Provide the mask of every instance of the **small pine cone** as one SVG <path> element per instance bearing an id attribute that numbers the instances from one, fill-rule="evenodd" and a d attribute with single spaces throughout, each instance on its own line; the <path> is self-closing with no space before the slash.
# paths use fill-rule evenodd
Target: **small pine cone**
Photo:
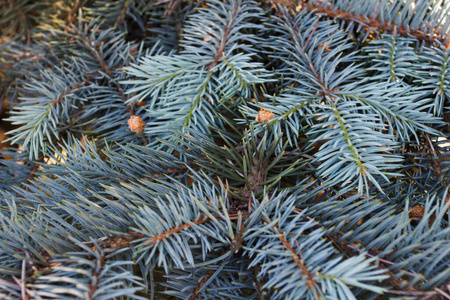
<path id="1" fill-rule="evenodd" d="M 134 115 L 131 115 L 127 123 L 131 131 L 134 132 L 142 134 L 145 126 L 145 122 L 143 122 L 142 118 L 138 116 Z"/>
<path id="2" fill-rule="evenodd" d="M 272 119 L 274 117 L 274 113 L 270 111 L 262 109 L 259 111 L 258 112 L 258 116 L 254 119 L 256 120 L 260 123 L 265 123 Z"/>
<path id="3" fill-rule="evenodd" d="M 410 209 L 409 216 L 411 218 L 422 219 L 425 211 L 424 207 L 420 205 L 415 205 Z"/>

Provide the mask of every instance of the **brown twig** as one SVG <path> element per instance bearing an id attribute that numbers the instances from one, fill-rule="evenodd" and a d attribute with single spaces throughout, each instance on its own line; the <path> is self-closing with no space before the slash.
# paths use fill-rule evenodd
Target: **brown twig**
<path id="1" fill-rule="evenodd" d="M 424 299 L 422 300 L 429 299 L 437 295 L 437 292 L 433 291 L 414 291 L 394 290 L 389 290 L 388 293 L 399 295 L 407 296 L 418 297 L 417 299 Z"/>
<path id="2" fill-rule="evenodd" d="M 73 7 L 72 8 L 69 13 L 67 19 L 68 17 L 69 24 L 75 24 L 75 18 L 72 16 L 76 14 L 80 7 L 80 0 L 76 0 Z"/>
<path id="3" fill-rule="evenodd" d="M 370 30 L 374 31 L 378 28 L 388 32 L 392 32 L 396 31 L 400 35 L 408 37 L 411 36 L 429 43 L 434 44 L 438 42 L 442 43 L 447 49 L 450 45 L 450 43 L 446 37 L 440 32 L 433 29 L 433 35 L 426 33 L 423 28 L 407 28 L 403 25 L 399 25 L 385 21 L 384 22 L 380 20 L 373 15 L 370 19 L 361 15 L 357 16 L 353 13 L 349 13 L 345 11 L 341 11 L 330 7 L 325 8 L 321 6 L 311 5 L 304 3 L 302 7 L 317 14 L 322 14 L 330 18 L 334 18 L 349 21 L 353 21 L 357 22 Z"/>
<path id="4" fill-rule="evenodd" d="M 63 93 L 57 98 L 53 100 L 52 105 L 54 107 L 56 107 L 57 104 L 62 102 L 64 97 L 66 96 L 75 90 L 82 87 L 88 83 L 93 80 L 93 77 L 90 77 L 77 84 L 72 88 Z"/>
<path id="5" fill-rule="evenodd" d="M 123 3 L 123 6 L 117 17 L 115 21 L 115 26 L 113 27 L 116 27 L 122 23 L 124 18 L 125 13 L 127 10 L 127 3 L 125 0 Z"/>
<path id="6" fill-rule="evenodd" d="M 306 276 L 306 284 L 311 293 L 315 295 L 320 295 L 320 289 L 317 283 L 314 279 L 315 275 L 308 271 L 307 266 L 302 262 L 301 258 L 302 254 L 298 254 L 291 246 L 289 242 L 286 240 L 285 236 L 284 231 L 280 229 L 275 225 L 272 228 L 275 234 L 277 234 L 280 241 L 287 250 L 292 253 L 292 259 L 300 270 L 302 274 Z M 270 223 L 266 218 L 263 222 Z"/>
<path id="7" fill-rule="evenodd" d="M 314 34 L 319 26 L 320 24 L 320 22 L 317 22 L 316 26 L 314 27 L 309 36 L 303 47 L 303 50 L 305 50 Z"/>
<path id="8" fill-rule="evenodd" d="M 239 5 L 236 5 L 235 9 L 232 16 L 225 26 L 224 32 L 221 42 L 220 40 L 220 45 L 216 53 L 213 58 L 213 60 L 209 66 L 208 67 L 209 72 L 211 70 L 217 65 L 219 61 L 223 56 L 223 54 L 227 40 L 232 28 L 233 23 L 239 9 Z"/>
<path id="9" fill-rule="evenodd" d="M 206 275 L 198 282 L 197 286 L 190 297 L 189 296 L 188 300 L 194 300 L 197 296 L 200 291 L 201 287 L 202 289 L 203 284 L 205 284 L 214 273 L 215 272 L 211 269 L 209 270 L 208 270 Z"/>
<path id="10" fill-rule="evenodd" d="M 35 163 L 35 166 L 31 169 L 29 174 L 25 181 L 22 183 L 21 188 L 25 190 L 26 188 L 26 183 L 27 183 L 32 180 L 33 180 L 36 175 L 36 173 L 39 169 L 40 165 L 40 163 L 42 163 L 44 159 L 44 156 L 40 156 L 34 163 Z"/>
<path id="11" fill-rule="evenodd" d="M 446 298 L 444 299 L 448 299 L 450 300 L 450 295 L 447 293 L 443 291 L 439 288 L 435 288 L 436 291 L 440 294 Z"/>
<path id="12" fill-rule="evenodd" d="M 432 162 L 433 168 L 438 179 L 440 180 L 442 176 L 441 174 L 441 170 L 439 166 L 438 159 L 438 155 L 436 151 L 428 133 L 425 133 L 425 136 L 433 155 L 432 160 Z M 445 186 L 445 182 L 442 182 L 442 185 Z"/>
<path id="13" fill-rule="evenodd" d="M 145 245 L 147 246 L 156 244 L 162 240 L 166 239 L 171 236 L 183 230 L 188 229 L 192 227 L 192 226 L 193 225 L 185 223 L 187 224 L 182 224 L 178 226 L 167 231 L 165 231 L 161 234 L 158 234 L 154 236 L 149 238 L 145 241 Z M 192 222 L 196 225 L 204 224 L 205 223 L 210 221 L 211 219 L 207 217 L 205 218 L 200 218 L 197 220 L 192 220 Z"/>
<path id="14" fill-rule="evenodd" d="M 337 233 L 338 237 L 334 237 L 329 234 L 325 235 L 337 248 L 346 253 L 350 256 L 354 256 L 353 250 L 357 248 L 349 245 L 347 241 L 341 241 L 341 237 L 345 234 L 341 233 Z M 394 287 L 398 289 L 402 289 L 401 281 L 407 281 L 402 279 L 397 278 L 395 279 L 389 278 L 388 280 Z M 328 229 L 315 219 L 308 216 L 305 216 L 306 219 L 311 220 L 317 225 L 325 229 Z M 377 257 L 380 262 L 384 261 L 389 262 L 389 265 L 396 264 L 390 261 Z M 404 271 L 405 274 L 416 277 L 418 276 L 416 274 Z M 293 211 L 299 214 L 303 212 L 303 210 L 298 208 Z M 378 266 L 379 269 L 386 269 L 381 263 Z M 390 271 L 387 272 L 390 277 L 392 277 L 395 275 Z M 369 257 L 375 257 L 366 252 L 362 252 Z M 407 288 L 410 291 L 415 291 L 415 289 Z M 356 249 L 360 252 L 362 250 Z"/>
<path id="15" fill-rule="evenodd" d="M 89 294 L 88 299 L 92 300 L 96 300 L 94 295 L 97 290 L 99 281 L 99 276 L 100 276 L 105 264 L 106 264 L 107 259 L 103 254 L 100 257 L 100 259 L 99 263 L 96 263 L 93 271 L 89 286 Z"/>

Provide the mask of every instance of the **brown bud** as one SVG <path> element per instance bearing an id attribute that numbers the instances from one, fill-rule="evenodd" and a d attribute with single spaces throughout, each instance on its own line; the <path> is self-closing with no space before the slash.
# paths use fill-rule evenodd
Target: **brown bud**
<path id="1" fill-rule="evenodd" d="M 142 118 L 138 116 L 134 115 L 131 115 L 127 123 L 131 131 L 134 132 L 142 134 L 145 126 L 145 122 L 143 122 Z"/>
<path id="2" fill-rule="evenodd" d="M 265 123 L 272 119 L 274 117 L 274 113 L 270 111 L 266 110 L 265 110 L 261 108 L 261 109 L 262 110 L 258 111 L 258 115 L 255 119 L 260 123 Z"/>
<path id="3" fill-rule="evenodd" d="M 318 51 L 320 48 L 324 48 L 323 51 L 324 52 L 329 52 L 330 50 L 329 45 L 328 47 L 327 42 L 324 42 L 320 44 L 319 45 L 317 48 Z"/>
<path id="4" fill-rule="evenodd" d="M 146 101 L 142 101 L 140 97 L 137 97 L 138 101 L 133 103 L 133 105 L 135 105 L 139 107 L 145 106 L 147 104 Z M 130 95 L 130 99 L 136 97 L 137 95 L 133 93 L 133 94 Z"/>

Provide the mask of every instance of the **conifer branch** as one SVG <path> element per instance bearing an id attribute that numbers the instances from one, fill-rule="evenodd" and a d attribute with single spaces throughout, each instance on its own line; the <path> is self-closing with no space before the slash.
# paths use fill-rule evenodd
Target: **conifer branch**
<path id="1" fill-rule="evenodd" d="M 238 12 L 240 8 L 240 2 L 236 2 L 235 8 L 231 17 L 227 22 L 225 26 L 223 35 L 218 48 L 216 48 L 215 54 L 211 63 L 208 67 L 208 71 L 211 71 L 219 62 L 222 59 L 224 50 L 227 43 L 228 37 L 230 34 L 233 27 L 233 24 Z"/>
<path id="2" fill-rule="evenodd" d="M 450 45 L 450 41 L 440 32 L 434 29 L 433 30 L 433 36 L 429 33 L 424 32 L 423 28 L 407 28 L 403 25 L 399 25 L 385 21 L 384 22 L 376 18 L 368 18 L 361 15 L 359 17 L 352 13 L 341 11 L 329 6 L 325 8 L 321 6 L 310 4 L 303 2 L 302 8 L 304 8 L 317 14 L 324 15 L 330 18 L 341 19 L 347 21 L 354 21 L 372 31 L 377 32 L 377 28 L 387 32 L 392 33 L 396 30 L 397 33 L 403 36 L 408 37 L 412 36 L 418 39 L 431 44 L 442 43 L 447 49 Z"/>
<path id="3" fill-rule="evenodd" d="M 318 275 L 313 273 L 309 272 L 306 265 L 302 261 L 302 254 L 297 252 L 291 247 L 289 242 L 286 240 L 284 231 L 278 228 L 276 224 L 271 227 L 274 233 L 278 235 L 278 238 L 285 248 L 291 253 L 292 253 L 291 257 L 294 262 L 301 271 L 301 275 L 302 274 L 306 276 L 306 284 L 308 288 L 312 294 L 318 296 L 321 294 L 320 289 L 314 278 Z M 263 219 L 265 223 L 270 223 L 267 219 Z"/>
<path id="4" fill-rule="evenodd" d="M 192 227 L 192 225 L 188 223 L 184 224 L 182 224 L 177 227 L 171 229 L 160 234 L 148 238 L 144 243 L 144 245 L 148 246 L 150 245 L 154 245 L 162 241 L 163 240 L 168 238 L 177 233 L 178 233 L 183 230 L 188 229 Z M 210 221 L 211 219 L 207 217 L 202 219 L 200 218 L 197 220 L 192 220 L 192 222 L 196 225 L 198 225 L 206 223 Z"/>
<path id="5" fill-rule="evenodd" d="M 99 279 L 100 276 L 103 271 L 107 259 L 104 255 L 103 253 L 100 253 L 96 264 L 92 271 L 91 280 L 90 279 L 89 290 L 89 294 L 88 299 L 93 300 L 97 299 L 94 295 L 97 291 L 98 287 Z"/>
<path id="6" fill-rule="evenodd" d="M 192 291 L 192 295 L 188 298 L 188 300 L 192 300 L 196 299 L 197 296 L 200 291 L 201 287 L 202 289 L 203 284 L 205 284 L 214 273 L 215 272 L 211 269 L 209 270 L 208 270 L 206 275 L 199 281 L 197 286 L 193 292 Z"/>
<path id="7" fill-rule="evenodd" d="M 126 234 L 100 238 L 95 241 L 97 243 L 102 245 L 106 248 L 118 250 L 119 249 L 127 248 L 132 243 L 137 240 L 141 239 L 145 236 L 141 233 L 130 230 Z M 159 242 L 172 236 L 173 234 L 181 232 L 183 230 L 191 228 L 193 226 L 190 224 L 182 224 L 177 227 L 170 230 L 168 230 L 163 233 L 153 237 L 147 238 L 144 245 L 150 246 L 155 245 Z M 192 222 L 196 225 L 204 224 L 212 221 L 205 214 L 201 214 L 201 219 Z M 239 220 L 239 215 L 237 214 L 229 214 L 229 220 Z M 252 213 L 242 213 L 241 216 L 242 220 L 247 219 Z M 95 251 L 95 244 L 90 248 Z M 214 215 L 215 219 L 219 217 L 218 215 Z M 94 242 L 86 242 L 86 244 L 92 243 Z M 51 260 L 48 260 L 49 265 Z M 220 254 L 223 255 L 224 253 Z"/>
<path id="8" fill-rule="evenodd" d="M 302 102 L 301 104 L 294 107 L 280 115 L 277 116 L 268 122 L 270 124 L 274 124 L 280 120 L 284 120 L 290 117 L 293 114 L 302 111 L 302 109 L 312 103 L 316 99 L 310 99 L 312 100 Z"/>
<path id="9" fill-rule="evenodd" d="M 44 156 L 40 156 L 34 163 L 35 164 L 33 168 L 31 169 L 29 174 L 27 178 L 22 184 L 21 188 L 24 189 L 26 189 L 26 183 L 31 182 L 29 181 L 33 180 L 36 175 L 36 173 L 41 165 L 41 164 L 44 160 Z"/>
<path id="10" fill-rule="evenodd" d="M 328 87 L 326 83 L 321 79 L 319 71 L 314 64 L 308 62 L 306 65 L 309 70 L 313 76 L 314 80 L 310 80 L 312 84 L 317 85 L 317 88 L 321 90 L 316 95 L 320 97 L 326 98 L 326 95 L 330 99 L 336 98 L 330 94 L 336 90 L 331 91 Z M 315 26 L 308 37 L 308 39 L 303 44 L 298 46 L 302 47 L 295 50 L 299 50 L 303 53 L 298 53 L 301 58 L 304 53 L 306 55 L 307 48 L 310 42 L 311 38 L 313 34 L 317 29 L 320 24 L 318 20 Z M 298 43 L 298 37 L 302 34 L 299 30 L 297 26 L 293 26 L 291 23 L 291 29 L 293 30 L 294 36 L 291 37 Z M 301 59 L 304 60 L 304 58 Z"/>
<path id="11" fill-rule="evenodd" d="M 78 89 L 84 86 L 88 83 L 92 81 L 95 78 L 91 77 L 89 77 L 77 84 L 70 89 L 60 95 L 57 99 L 53 100 L 51 105 L 55 108 L 58 103 L 62 103 L 64 97 L 69 94 Z"/>
<path id="12" fill-rule="evenodd" d="M 0 298 L 16 299 L 117 298 L 144 299 L 143 295 L 162 292 L 171 297 L 183 299 L 215 298 L 297 299 L 304 298 L 360 299 L 395 296 L 429 299 L 450 298 L 448 203 L 446 186 L 449 165 L 448 122 L 450 35 L 450 2 L 425 0 L 263 0 L 168 0 L 62 1 L 55 7 L 41 1 L 9 0 L 1 4 L 0 37 L 0 78 L 8 81 L 0 87 L 10 103 L 10 121 L 17 126 L 6 134 L 24 151 L 8 150 L 1 153 L 13 159 L 0 161 Z M 157 267 L 162 277 L 147 279 Z M 87 135 L 93 142 L 79 139 Z"/>
<path id="13" fill-rule="evenodd" d="M 116 18 L 115 23 L 114 21 L 115 26 L 117 26 L 121 24 L 123 22 L 124 16 L 127 10 L 128 3 L 127 1 L 123 1 L 123 6 Z"/>
<path id="14" fill-rule="evenodd" d="M 425 136 L 429 146 L 430 151 L 431 149 L 432 155 L 432 164 L 438 180 L 440 180 L 442 175 L 441 174 L 441 170 L 438 163 L 438 156 L 435 149 L 433 144 L 428 133 L 425 133 Z M 441 184 L 445 184 L 444 182 Z"/>
<path id="15" fill-rule="evenodd" d="M 361 173 L 364 177 L 366 168 L 363 164 L 363 163 L 360 159 L 357 152 L 354 147 L 353 143 L 345 124 L 335 104 L 330 101 L 330 105 L 333 113 L 336 117 L 336 119 L 340 126 L 342 134 L 343 135 L 348 146 L 348 148 L 351 152 L 354 159 L 354 163 L 357 165 L 359 172 L 360 175 Z"/>
<path id="16" fill-rule="evenodd" d="M 254 266 L 253 268 L 252 266 L 252 271 L 255 277 L 255 281 L 256 287 L 258 291 L 259 297 L 258 299 L 261 300 L 266 300 L 269 298 L 265 297 L 265 292 L 263 286 L 264 286 L 264 282 L 262 280 L 258 275 L 260 271 L 260 267 L 258 266 Z"/>
<path id="17" fill-rule="evenodd" d="M 98 50 L 93 47 L 89 44 L 88 40 L 84 39 L 85 43 L 84 44 L 88 49 L 91 54 L 98 62 L 100 66 L 107 75 L 111 75 L 111 71 L 112 72 L 109 68 L 103 57 L 98 53 Z"/>
<path id="18" fill-rule="evenodd" d="M 377 258 L 378 262 L 377 267 L 380 271 L 384 271 L 390 276 L 387 280 L 393 286 L 397 289 L 401 290 L 403 289 L 407 289 L 412 292 L 417 291 L 414 288 L 404 287 L 404 283 L 408 283 L 408 281 L 404 279 L 400 278 L 392 278 L 396 275 L 394 273 L 388 270 L 386 271 L 386 266 L 391 266 L 395 265 L 395 263 L 382 258 L 378 256 L 374 256 L 367 252 L 357 248 L 349 244 L 347 240 L 341 238 L 346 235 L 342 232 L 338 232 L 333 234 L 337 236 L 334 236 L 330 233 L 325 235 L 333 244 L 335 247 L 344 252 L 349 256 L 355 256 L 355 251 L 360 255 L 362 254 L 370 258 Z M 317 226 L 321 227 L 325 230 L 328 230 L 327 226 L 324 225 L 320 222 L 313 218 L 306 216 L 306 220 L 307 219 L 314 222 Z M 417 277 L 418 275 L 405 270 L 400 271 L 407 276 Z M 294 209 L 296 214 L 303 214 L 304 210 L 298 208 Z M 373 251 L 379 251 L 373 247 L 372 248 Z M 355 241 L 356 244 L 361 243 L 360 241 Z M 361 197 L 365 197 L 364 195 Z"/>
<path id="19" fill-rule="evenodd" d="M 80 8 L 81 2 L 83 0 L 76 0 L 68 15 L 68 18 L 69 24 L 75 25 L 76 18 L 74 17 L 78 12 Z"/>
<path id="20" fill-rule="evenodd" d="M 198 92 L 196 96 L 192 101 L 191 107 L 190 108 L 183 122 L 181 129 L 186 128 L 190 123 L 195 111 L 201 102 L 204 97 L 205 99 L 204 94 L 206 89 L 214 73 L 210 70 L 203 82 L 203 83 L 200 87 Z"/>

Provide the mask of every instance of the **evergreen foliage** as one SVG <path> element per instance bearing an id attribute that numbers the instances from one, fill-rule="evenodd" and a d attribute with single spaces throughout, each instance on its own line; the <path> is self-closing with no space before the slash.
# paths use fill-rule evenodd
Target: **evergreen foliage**
<path id="1" fill-rule="evenodd" d="M 1 150 L 0 167 L 0 299 L 450 299 L 449 155 L 450 77 L 450 1 L 438 0 L 149 0 L 37 0 L 10 0 L 0 2 L 0 92 L 13 127 L 7 134 L 11 147 Z"/>

